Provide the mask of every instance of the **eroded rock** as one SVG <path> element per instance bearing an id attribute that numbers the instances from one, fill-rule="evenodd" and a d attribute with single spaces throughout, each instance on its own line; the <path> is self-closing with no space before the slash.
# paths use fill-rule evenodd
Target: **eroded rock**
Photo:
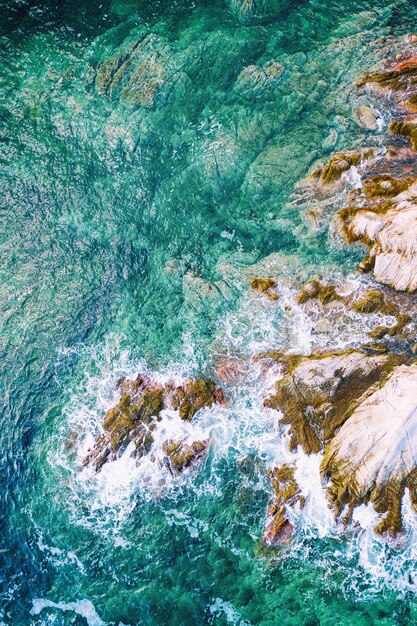
<path id="1" fill-rule="evenodd" d="M 180 385 L 169 383 L 163 385 L 153 383 L 148 377 L 140 375 L 134 380 L 123 380 L 120 384 L 121 397 L 116 406 L 107 411 L 103 424 L 103 431 L 97 438 L 93 448 L 89 451 L 83 462 L 84 465 L 92 464 L 98 472 L 105 462 L 115 460 L 132 442 L 135 447 L 133 455 L 138 459 L 148 453 L 154 441 L 153 433 L 161 418 L 160 414 L 163 409 L 178 410 L 180 418 L 189 422 L 198 411 L 215 403 L 221 404 L 226 401 L 222 390 L 209 380 L 186 380 Z M 180 447 L 176 450 L 172 448 L 173 462 L 174 466 L 186 467 L 189 458 L 198 456 L 198 450 L 194 445 L 174 441 L 169 443 Z"/>
<path id="2" fill-rule="evenodd" d="M 253 290 L 257 291 L 261 294 L 266 296 L 273 301 L 278 300 L 278 296 L 274 289 L 277 285 L 275 279 L 271 278 L 255 278 L 251 280 L 250 286 Z"/>
<path id="3" fill-rule="evenodd" d="M 263 540 L 266 544 L 271 545 L 288 541 L 291 538 L 294 528 L 288 518 L 287 507 L 294 507 L 297 503 L 300 508 L 303 508 L 305 501 L 300 488 L 295 478 L 295 467 L 291 465 L 286 464 L 273 469 L 268 472 L 274 492 L 274 497 L 268 509 L 267 516 L 267 520 L 263 536 Z"/>
<path id="4" fill-rule="evenodd" d="M 202 441 L 195 441 L 188 443 L 183 440 L 176 441 L 174 440 L 167 440 L 162 445 L 162 449 L 167 457 L 167 465 L 171 473 L 175 472 L 180 474 L 184 469 L 188 468 L 201 458 L 205 456 L 208 452 L 210 441 L 211 440 L 207 439 Z"/>
<path id="5" fill-rule="evenodd" d="M 397 366 L 386 378 L 381 380 L 371 394 L 359 403 L 326 448 L 322 464 L 322 474 L 329 482 L 328 495 L 337 517 L 341 515 L 344 507 L 348 507 L 343 516 L 348 519 L 350 512 L 358 505 L 371 501 L 376 511 L 385 515 L 375 528 L 376 532 L 395 534 L 402 530 L 401 506 L 405 488 L 409 488 L 413 508 L 417 513 L 417 465 L 416 460 L 417 438 L 417 364 Z"/>
<path id="6" fill-rule="evenodd" d="M 403 181 L 405 186 L 408 182 L 407 189 L 395 197 L 392 201 L 381 204 L 368 204 L 356 209 L 355 207 L 339 211 L 338 216 L 341 222 L 341 230 L 349 243 L 360 241 L 369 246 L 369 254 L 357 267 L 362 271 L 372 271 L 376 280 L 399 291 L 415 292 L 417 288 L 417 182 Z M 392 182 L 388 181 L 385 190 L 389 192 Z"/>
<path id="7" fill-rule="evenodd" d="M 265 406 L 279 410 L 284 414 L 279 423 L 290 426 L 290 449 L 296 449 L 300 444 L 307 454 L 319 452 L 332 437 L 337 429 L 345 422 L 355 409 L 364 395 L 371 392 L 372 385 L 385 379 L 392 370 L 405 360 L 402 356 L 387 354 L 370 355 L 358 350 L 348 350 L 323 355 L 301 356 L 282 356 L 281 361 L 285 369 L 285 375 L 275 384 L 275 394 L 265 401 Z"/>

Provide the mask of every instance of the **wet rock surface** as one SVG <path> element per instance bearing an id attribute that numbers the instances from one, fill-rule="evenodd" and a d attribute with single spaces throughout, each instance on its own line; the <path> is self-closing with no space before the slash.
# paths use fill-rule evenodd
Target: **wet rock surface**
<path id="1" fill-rule="evenodd" d="M 208 452 L 210 441 L 209 439 L 201 441 L 195 441 L 187 444 L 185 441 L 178 441 L 168 440 L 163 443 L 162 448 L 163 452 L 167 455 L 166 465 L 171 473 L 175 472 L 178 473 L 189 467 L 199 459 L 205 456 Z"/>
<path id="2" fill-rule="evenodd" d="M 294 508 L 297 504 L 299 508 L 303 508 L 305 501 L 295 477 L 295 467 L 287 464 L 269 471 L 269 475 L 274 493 L 272 501 L 268 509 L 267 516 L 267 520 L 264 531 L 263 540 L 267 545 L 272 545 L 289 541 L 294 531 L 294 526 L 288 519 L 288 508 Z"/>
<path id="3" fill-rule="evenodd" d="M 412 506 L 417 513 L 417 468 L 416 461 L 417 439 L 417 364 L 413 364 L 397 367 L 384 381 L 380 381 L 366 399 L 363 399 L 329 444 L 325 452 L 322 464 L 322 471 L 324 478 L 329 480 L 328 492 L 330 501 L 338 518 L 346 506 L 344 515 L 348 519 L 353 509 L 360 504 L 370 501 L 378 513 L 384 514 L 374 530 L 380 533 L 387 533 L 394 535 L 403 529 L 401 510 L 405 489 L 409 489 Z"/>
<path id="4" fill-rule="evenodd" d="M 149 452 L 154 442 L 153 432 L 161 418 L 161 412 L 166 409 L 178 411 L 181 419 L 190 422 L 198 411 L 216 404 L 222 404 L 226 401 L 222 390 L 209 380 L 185 380 L 180 386 L 170 382 L 164 385 L 155 383 L 145 376 L 139 375 L 136 379 L 120 381 L 121 397 L 117 405 L 107 411 L 103 424 L 103 431 L 97 438 L 93 448 L 88 453 L 83 461 L 84 465 L 93 465 L 98 472 L 106 462 L 115 460 L 130 444 L 134 444 L 133 456 L 138 460 Z M 208 441 L 188 443 L 182 440 L 165 442 L 164 451 L 169 459 L 170 465 L 178 472 L 188 467 L 208 449 Z"/>
<path id="5" fill-rule="evenodd" d="M 363 396 L 371 392 L 372 385 L 382 380 L 397 366 L 404 360 L 400 355 L 369 355 L 364 352 L 353 350 L 339 353 L 306 356 L 283 356 L 282 361 L 285 373 L 282 379 L 277 381 L 274 394 L 265 400 L 265 406 L 278 410 L 284 414 L 279 423 L 290 426 L 290 448 L 295 449 L 300 445 L 307 454 L 320 452 L 334 435 L 335 431 L 346 421 L 358 405 Z"/>

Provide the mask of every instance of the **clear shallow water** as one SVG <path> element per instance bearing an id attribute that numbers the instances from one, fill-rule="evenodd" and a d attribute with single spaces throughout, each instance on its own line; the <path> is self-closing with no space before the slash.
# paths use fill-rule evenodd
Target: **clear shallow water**
<path id="1" fill-rule="evenodd" d="M 321 268 L 327 275 L 352 271 L 358 253 L 329 244 L 326 232 L 312 238 L 304 224 L 302 208 L 289 204 L 296 185 L 314 163 L 334 151 L 380 140 L 353 122 L 354 80 L 382 57 L 380 37 L 399 39 L 412 28 L 417 10 L 408 2 L 291 3 L 277 19 L 255 27 L 243 27 L 219 2 L 167 2 L 48 3 L 1 2 L 1 260 L 1 491 L 2 523 L 0 616 L 4 624 L 273 624 L 296 625 L 411 624 L 416 622 L 414 536 L 412 527 L 401 549 L 384 545 L 365 532 L 346 537 L 333 530 L 316 480 L 317 460 L 302 466 L 311 479 L 311 502 L 299 538 L 289 551 L 265 551 L 260 541 L 269 494 L 266 467 L 286 456 L 286 446 L 274 429 L 274 416 L 263 410 L 256 370 L 248 384 L 229 390 L 229 407 L 203 413 L 193 429 L 214 438 L 211 454 L 201 469 L 175 482 L 149 466 L 136 470 L 125 457 L 96 479 L 80 469 L 78 460 L 115 396 L 115 382 L 121 375 L 145 369 L 160 376 L 197 374 L 206 371 L 215 355 L 235 351 L 248 355 L 289 342 L 294 350 L 313 346 L 309 324 L 300 316 L 288 321 L 283 311 L 247 292 L 250 274 L 266 267 L 293 285 Z M 92 83 L 92 67 L 145 32 L 154 33 L 169 49 L 171 62 L 186 69 L 185 89 L 179 82 L 165 105 L 134 110 L 98 94 Z M 244 67 L 273 60 L 283 64 L 285 70 L 274 92 L 253 99 L 242 96 L 235 84 Z M 67 437 L 76 429 L 80 439 L 71 448 Z M 166 418 L 166 429 L 179 427 Z"/>

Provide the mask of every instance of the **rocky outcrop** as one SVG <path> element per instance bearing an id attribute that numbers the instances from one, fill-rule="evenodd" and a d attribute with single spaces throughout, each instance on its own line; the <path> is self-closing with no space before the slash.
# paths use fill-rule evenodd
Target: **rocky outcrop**
<path id="1" fill-rule="evenodd" d="M 396 195 L 392 201 L 387 200 L 383 203 L 360 203 L 358 208 L 352 207 L 340 211 L 338 215 L 342 225 L 341 229 L 348 242 L 361 241 L 370 247 L 369 253 L 363 261 L 358 266 L 361 271 L 368 271 L 373 270 L 374 277 L 379 282 L 400 291 L 414 292 L 417 288 L 417 184 L 413 179 L 407 178 L 396 180 L 387 177 L 382 180 L 371 180 L 380 190 L 373 191 L 377 198 L 383 197 L 388 199 L 391 194 L 406 187 L 405 191 Z M 368 186 L 364 185 L 365 195 Z"/>
<path id="2" fill-rule="evenodd" d="M 385 154 L 380 157 L 376 166 L 372 164 L 362 178 L 361 184 L 346 197 L 344 209 L 338 212 L 335 224 L 337 229 L 342 232 L 348 243 L 361 242 L 369 246 L 369 254 L 357 267 L 362 271 L 373 271 L 376 281 L 400 291 L 414 292 L 417 288 L 417 168 L 416 164 L 417 130 L 416 106 L 417 98 L 417 57 L 407 54 L 387 63 L 383 71 L 374 73 L 364 77 L 359 83 L 359 87 L 367 85 L 381 91 L 388 91 L 394 105 L 393 115 L 395 119 L 390 123 L 390 130 L 393 134 L 409 140 L 412 150 L 405 148 L 388 148 Z"/>
<path id="3" fill-rule="evenodd" d="M 139 459 L 150 451 L 154 440 L 153 434 L 161 417 L 162 410 L 167 409 L 178 410 L 181 420 L 190 421 L 198 411 L 215 403 L 222 404 L 225 400 L 222 390 L 209 380 L 186 380 L 180 385 L 169 383 L 163 385 L 152 382 L 148 377 L 140 375 L 134 380 L 123 380 L 120 384 L 121 397 L 117 405 L 109 410 L 104 417 L 103 430 L 83 461 L 84 465 L 93 465 L 98 472 L 105 462 L 115 460 L 132 442 L 134 446 L 133 456 Z M 174 470 L 180 471 L 191 464 L 192 460 L 198 458 L 208 446 L 208 442 L 194 442 L 189 444 L 182 441 L 166 441 L 166 453 Z"/>
<path id="4" fill-rule="evenodd" d="M 207 439 L 202 441 L 195 441 L 188 443 L 183 440 L 178 441 L 168 440 L 162 444 L 162 449 L 166 456 L 166 465 L 171 473 L 180 473 L 185 469 L 189 467 L 199 459 L 206 455 L 208 451 L 211 440 Z"/>
<path id="5" fill-rule="evenodd" d="M 267 296 L 270 300 L 274 301 L 278 300 L 278 296 L 274 289 L 277 285 L 276 281 L 272 278 L 255 278 L 251 280 L 250 285 L 252 289 L 258 292 L 263 295 Z"/>
<path id="6" fill-rule="evenodd" d="M 413 508 L 417 513 L 417 464 L 416 460 L 417 440 L 417 364 L 399 366 L 385 379 L 378 383 L 372 393 L 359 404 L 326 448 L 322 464 L 322 474 L 329 482 L 329 498 L 337 517 L 344 513 L 344 519 L 348 520 L 351 512 L 356 506 L 370 501 L 377 512 L 384 515 L 375 529 L 377 532 L 395 534 L 402 530 L 401 506 L 405 488 L 409 489 Z"/>
<path id="7" fill-rule="evenodd" d="M 263 540 L 267 545 L 272 545 L 285 542 L 291 538 L 294 528 L 293 524 L 288 519 L 288 507 L 293 508 L 298 504 L 299 508 L 303 508 L 305 501 L 300 488 L 295 478 L 295 467 L 287 464 L 269 471 L 269 475 L 274 493 L 274 496 L 267 512 L 267 520 L 264 531 Z"/>
<path id="8" fill-rule="evenodd" d="M 284 377 L 276 382 L 274 394 L 265 400 L 265 406 L 281 411 L 283 415 L 279 422 L 283 425 L 288 425 L 291 437 L 290 448 L 294 450 L 300 445 L 307 454 L 319 452 L 334 435 L 336 430 L 343 425 L 366 395 L 371 393 L 372 385 L 385 379 L 394 368 L 404 361 L 403 357 L 396 355 L 370 355 L 365 352 L 353 350 L 322 355 L 302 356 L 293 355 L 287 356 L 276 355 L 274 359 L 282 362 L 285 372 Z"/>
<path id="9" fill-rule="evenodd" d="M 372 271 L 375 281 L 391 289 L 369 287 L 359 293 L 345 290 L 340 286 L 314 276 L 298 292 L 297 301 L 305 309 L 341 306 L 355 316 L 373 316 L 381 321 L 369 333 L 372 340 L 358 349 L 306 356 L 271 353 L 259 357 L 281 363 L 283 375 L 276 383 L 274 393 L 264 404 L 283 413 L 279 423 L 289 427 L 290 447 L 294 451 L 300 445 L 307 454 L 322 452 L 321 474 L 335 518 L 346 524 L 351 520 L 354 508 L 370 502 L 380 517 L 374 531 L 383 534 L 395 535 L 403 529 L 402 502 L 408 488 L 412 507 L 417 512 L 417 362 L 409 356 L 415 353 L 415 299 L 408 295 L 417 290 L 417 58 L 409 53 L 387 63 L 383 71 L 367 75 L 358 85 L 389 94 L 394 109 L 390 132 L 397 136 L 398 143 L 407 140 L 411 146 L 401 145 L 335 154 L 327 163 L 316 168 L 304 186 L 305 198 L 314 205 L 309 214 L 317 228 L 326 212 L 330 212 L 341 189 L 346 189 L 342 207 L 332 221 L 333 234 L 341 234 L 348 243 L 359 242 L 369 247 L 369 253 L 357 268 L 364 272 Z M 283 477 L 277 469 L 271 476 L 277 498 L 270 510 L 264 541 L 270 542 L 291 532 L 285 509 L 302 493 L 294 480 L 294 469 L 285 468 Z M 374 109 L 363 105 L 356 113 L 358 122 L 369 130 L 376 130 L 378 122 Z M 389 354 L 391 349 L 401 354 Z"/>

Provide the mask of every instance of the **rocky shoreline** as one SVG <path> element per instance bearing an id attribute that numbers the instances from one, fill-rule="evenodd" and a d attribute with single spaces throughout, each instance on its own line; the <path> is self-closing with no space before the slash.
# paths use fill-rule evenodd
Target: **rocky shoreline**
<path id="1" fill-rule="evenodd" d="M 395 140 L 395 145 L 367 147 L 355 152 L 335 154 L 325 165 L 316 168 L 307 182 L 308 194 L 313 207 L 308 216 L 316 229 L 320 227 L 333 198 L 353 179 L 342 206 L 331 219 L 330 229 L 334 237 L 349 244 L 358 243 L 368 247 L 368 253 L 358 266 L 359 271 L 372 274 L 374 281 L 387 288 L 386 293 L 374 287 L 353 303 L 332 285 L 313 278 L 301 288 L 298 299 L 301 304 L 316 298 L 323 306 L 337 299 L 362 314 L 380 311 L 396 317 L 396 324 L 376 326 L 369 334 L 376 341 L 363 345 L 360 350 L 348 349 L 342 352 L 311 355 L 272 355 L 276 359 L 283 359 L 284 377 L 276 382 L 276 393 L 266 400 L 266 405 L 281 411 L 280 423 L 289 427 L 291 449 L 301 446 L 307 454 L 323 452 L 320 475 L 336 519 L 348 525 L 355 507 L 371 502 L 379 517 L 375 532 L 394 536 L 403 530 L 402 502 L 407 488 L 413 510 L 417 513 L 417 461 L 417 384 L 415 309 L 415 292 L 417 288 L 417 186 L 416 135 L 417 59 L 412 50 L 387 62 L 383 70 L 360 79 L 357 89 L 388 93 L 393 107 L 389 129 Z M 285 511 L 299 502 L 302 486 L 277 480 L 280 471 L 278 467 L 272 474 L 275 507 L 271 504 L 266 535 L 268 543 L 287 540 L 289 522 L 285 523 Z M 367 113 L 370 130 L 374 127 L 370 107 Z M 389 344 L 379 341 L 388 335 L 395 339 Z"/>
<path id="2" fill-rule="evenodd" d="M 307 216 L 313 230 L 319 231 L 330 219 L 330 235 L 341 244 L 360 244 L 367 252 L 357 269 L 372 276 L 369 287 L 355 293 L 322 277 L 314 276 L 303 285 L 297 295 L 297 304 L 320 319 L 326 311 L 336 306 L 364 320 L 375 314 L 381 322 L 370 329 L 368 343 L 342 350 L 322 350 L 309 354 L 292 354 L 272 351 L 258 355 L 252 360 L 267 369 L 272 365 L 280 365 L 281 377 L 276 381 L 274 393 L 265 399 L 265 408 L 278 410 L 280 428 L 289 433 L 289 449 L 294 452 L 300 446 L 306 454 L 322 454 L 321 479 L 336 520 L 348 525 L 356 507 L 370 502 L 380 517 L 375 532 L 394 536 L 403 530 L 401 507 L 407 489 L 413 509 L 417 512 L 417 360 L 415 291 L 417 287 L 417 60 L 410 37 L 407 52 L 391 61 L 379 72 L 370 74 L 359 81 L 357 89 L 371 99 L 373 94 L 384 94 L 392 107 L 390 129 L 393 141 L 386 146 L 368 146 L 356 151 L 334 154 L 327 163 L 317 166 L 302 186 L 310 208 Z M 163 410 L 178 411 L 182 420 L 191 421 L 199 410 L 226 403 L 223 384 L 238 384 L 241 370 L 250 366 L 230 360 L 214 366 L 215 380 L 190 380 L 162 385 L 140 375 L 135 379 L 119 381 L 120 400 L 104 417 L 103 430 L 83 462 L 98 472 L 105 463 L 114 460 L 130 446 L 132 454 L 138 461 L 152 450 L 155 432 Z M 163 79 L 163 71 L 153 71 L 151 81 L 146 71 L 147 61 L 125 79 L 133 60 L 152 44 L 145 38 L 135 47 L 104 62 L 97 72 L 96 83 L 98 91 L 106 97 L 119 97 L 144 107 L 155 106 Z M 271 469 L 269 473 L 274 494 L 268 510 L 263 539 L 268 546 L 289 540 L 295 527 L 288 519 L 288 509 L 301 509 L 304 505 L 303 485 L 297 485 L 295 462 Z M 174 476 L 195 465 L 209 450 L 210 440 L 192 441 L 168 439 L 162 445 L 167 470 Z M 251 279 L 250 286 L 256 297 L 267 298 L 273 307 L 279 299 L 277 276 L 258 276 Z M 255 80 L 258 89 L 266 90 L 268 81 L 278 80 L 281 69 L 270 65 L 254 76 L 255 68 L 240 77 L 240 89 L 245 89 Z M 361 106 L 356 113 L 359 123 L 373 131 L 379 122 L 373 108 Z M 238 13 L 243 24 L 251 19 L 249 2 L 246 13 Z M 242 3 L 230 1 L 232 11 L 242 11 Z M 343 206 L 334 211 L 337 204 L 343 192 Z M 121 75 L 126 84 L 119 85 Z"/>

